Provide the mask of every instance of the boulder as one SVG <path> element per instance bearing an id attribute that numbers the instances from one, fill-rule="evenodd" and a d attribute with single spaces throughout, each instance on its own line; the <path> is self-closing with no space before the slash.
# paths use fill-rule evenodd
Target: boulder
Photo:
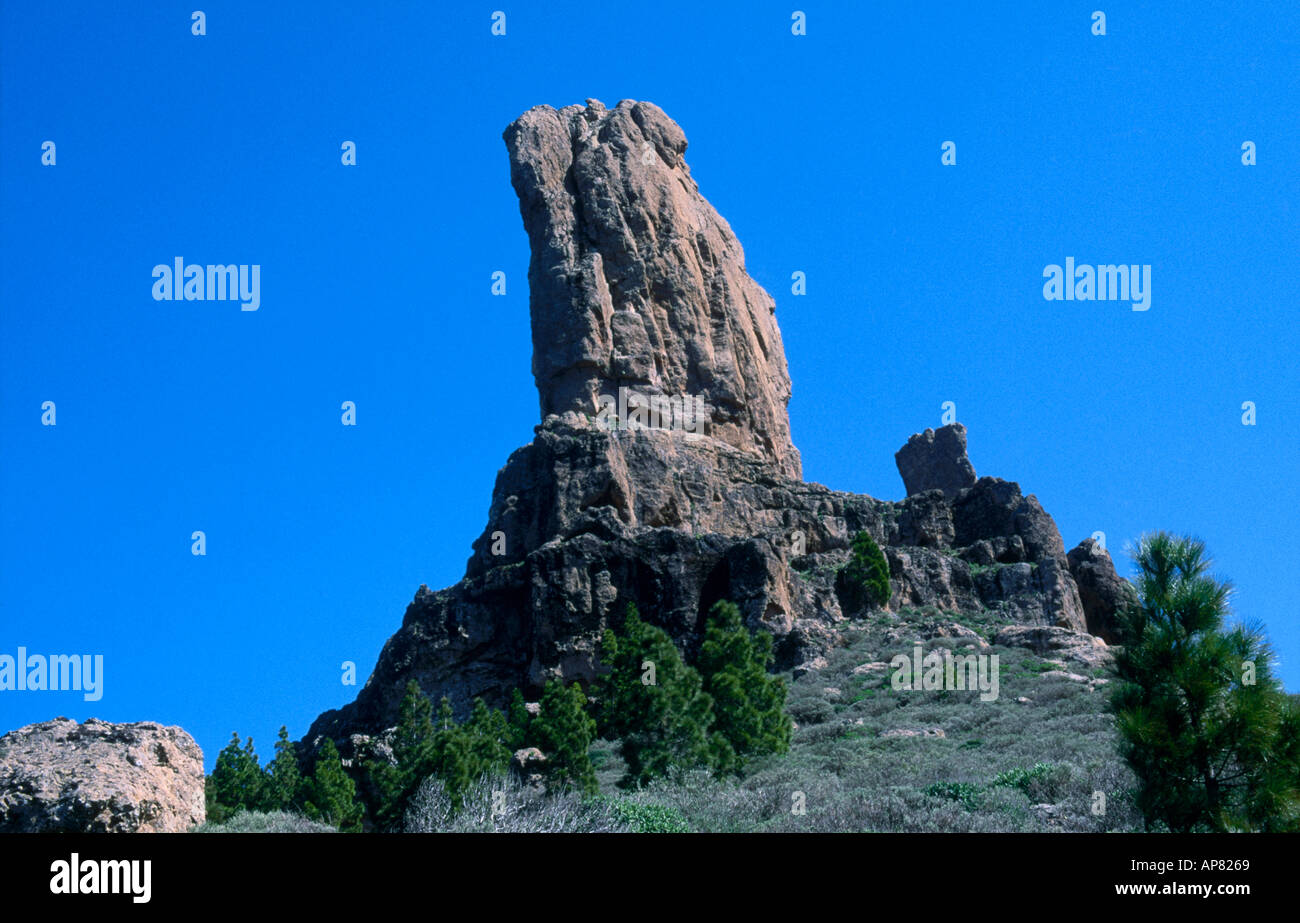
<path id="1" fill-rule="evenodd" d="M 1113 654 L 1103 640 L 1087 632 L 1054 626 L 1009 625 L 999 630 L 994 639 L 994 644 L 1026 648 L 1042 656 L 1050 654 L 1068 658 L 1088 667 L 1109 667 L 1113 662 Z"/>
<path id="2" fill-rule="evenodd" d="M 179 727 L 165 727 L 155 722 L 111 723 L 92 718 L 81 724 L 63 717 L 20 728 L 0 737 L 0 832 L 185 832 L 206 820 L 203 753 L 191 736 Z"/>
<path id="3" fill-rule="evenodd" d="M 931 490 L 941 490 L 949 498 L 976 483 L 975 471 L 966 454 L 967 443 L 965 427 L 959 423 L 951 423 L 937 430 L 927 429 L 921 434 L 913 435 L 895 455 L 896 464 L 909 496 Z"/>
<path id="4" fill-rule="evenodd" d="M 515 750 L 511 758 L 510 769 L 514 777 L 529 786 L 538 787 L 544 785 L 547 760 L 546 756 L 539 748 L 532 747 Z"/>

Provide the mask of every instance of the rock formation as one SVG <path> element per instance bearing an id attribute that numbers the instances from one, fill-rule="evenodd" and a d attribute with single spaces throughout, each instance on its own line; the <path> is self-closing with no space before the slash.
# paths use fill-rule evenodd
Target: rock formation
<path id="1" fill-rule="evenodd" d="M 1117 574 L 1107 551 L 1092 538 L 1087 538 L 1068 554 L 1069 569 L 1078 589 L 1085 616 L 1087 631 L 1110 644 L 1116 643 L 1118 631 L 1116 616 L 1123 608 L 1136 603 L 1136 593 L 1132 585 Z"/>
<path id="2" fill-rule="evenodd" d="M 624 101 L 611 110 L 591 99 L 586 106 L 534 107 L 508 127 L 503 135 L 510 155 L 511 178 L 531 245 L 530 284 L 534 373 L 543 415 L 597 415 L 602 393 L 617 398 L 620 386 L 644 395 L 703 397 L 711 437 L 758 454 L 785 476 L 800 477 L 799 455 L 791 443 L 787 412 L 791 386 L 773 300 L 745 271 L 743 250 L 725 220 L 702 198 L 683 158 L 687 143 L 682 130 L 653 103 Z"/>
<path id="3" fill-rule="evenodd" d="M 191 736 L 179 727 L 167 727 L 151 722 L 114 724 L 90 718 L 83 725 L 64 717 L 20 728 L 0 737 L 0 832 L 185 832 L 205 820 L 203 753 Z"/>
<path id="4" fill-rule="evenodd" d="M 937 430 L 927 429 L 921 434 L 913 435 L 894 456 L 908 496 L 934 489 L 942 490 L 948 498 L 976 483 L 975 471 L 966 454 L 966 429 L 961 423 L 952 423 Z"/>
<path id="5" fill-rule="evenodd" d="M 895 503 L 803 482 L 785 411 L 791 388 L 771 298 L 744 272 L 742 251 L 723 219 L 701 198 L 683 159 L 685 135 L 657 106 L 625 101 L 612 110 L 590 100 L 586 107 L 532 108 L 505 131 L 513 181 L 532 248 L 530 274 L 534 367 L 543 417 L 532 442 L 513 453 L 497 476 L 486 527 L 475 543 L 463 581 L 438 593 L 421 586 L 355 703 L 320 716 L 307 735 L 308 746 L 329 735 L 348 753 L 393 723 L 408 679 L 434 697 L 446 695 L 462 715 L 477 695 L 498 706 L 516 685 L 532 698 L 548 678 L 591 679 L 599 634 L 633 602 L 690 653 L 698 645 L 707 611 L 718 598 L 736 602 L 751 627 L 772 631 L 783 669 L 810 661 L 836 641 L 836 625 L 848 617 L 835 591 L 835 571 L 848 560 L 851 536 L 865 529 L 882 548 L 891 567 L 892 608 L 932 606 L 951 611 L 997 609 L 1006 622 L 1078 632 L 1105 619 L 1109 596 L 1097 594 L 1095 614 L 1084 607 L 1055 522 L 1013 482 L 975 475 L 959 423 L 915 436 L 896 455 L 908 496 Z M 702 434 L 672 426 L 600 425 L 601 396 L 621 388 L 666 395 L 701 393 L 708 409 Z"/>

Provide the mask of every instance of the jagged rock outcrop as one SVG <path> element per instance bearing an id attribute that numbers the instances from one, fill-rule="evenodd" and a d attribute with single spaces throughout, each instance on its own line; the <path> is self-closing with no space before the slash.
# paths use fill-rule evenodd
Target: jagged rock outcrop
<path id="1" fill-rule="evenodd" d="M 937 430 L 927 429 L 922 433 L 913 435 L 894 457 L 908 495 L 936 489 L 942 490 L 948 498 L 977 483 L 975 471 L 967 456 L 967 436 L 965 427 L 959 423 L 951 423 Z"/>
<path id="2" fill-rule="evenodd" d="M 1118 643 L 1117 613 L 1138 600 L 1133 585 L 1118 575 L 1108 552 L 1092 538 L 1088 538 L 1070 551 L 1067 557 L 1071 575 L 1076 584 L 1084 611 L 1087 631 L 1111 644 Z"/>
<path id="3" fill-rule="evenodd" d="M 835 573 L 848 559 L 852 536 L 866 530 L 882 548 L 891 570 L 892 608 L 933 606 L 950 611 L 997 610 L 1003 622 L 1080 633 L 1088 623 L 1060 533 L 1037 499 L 1009 480 L 975 476 L 960 423 L 912 437 L 896 456 L 909 496 L 895 503 L 803 482 L 785 411 L 790 382 L 770 300 L 743 271 L 743 255 L 725 222 L 700 196 L 682 158 L 685 136 L 656 106 L 624 101 L 611 111 L 591 100 L 586 107 L 531 109 L 505 132 L 513 179 L 533 253 L 530 273 L 535 373 L 544 417 L 531 443 L 515 451 L 498 474 L 485 528 L 475 543 L 463 581 L 437 592 L 421 587 L 354 703 L 320 716 L 308 733 L 308 746 L 329 735 L 345 750 L 376 746 L 372 738 L 394 724 L 405 686 L 411 678 L 464 715 L 477 695 L 498 706 L 515 686 L 534 697 L 548 678 L 588 680 L 595 674 L 599 635 L 633 603 L 692 655 L 713 602 L 735 601 L 750 626 L 772 632 L 780 668 L 809 664 L 837 641 L 836 625 L 847 619 L 835 589 Z M 665 393 L 700 391 L 707 396 L 707 424 L 700 433 L 672 427 L 607 427 L 595 418 L 599 394 L 621 386 Z"/>
<path id="4" fill-rule="evenodd" d="M 1002 646 L 1027 648 L 1044 657 L 1072 659 L 1088 667 L 1105 667 L 1113 663 L 1113 653 L 1102 639 L 1087 632 L 1055 626 L 1039 626 L 1011 625 L 1002 629 L 995 635 L 994 642 Z"/>
<path id="5" fill-rule="evenodd" d="M 155 722 L 111 723 L 92 718 L 81 724 L 63 717 L 13 730 L 0 738 L 0 832 L 184 832 L 205 821 L 203 753 L 191 736 L 179 727 L 165 727 Z"/>
<path id="6" fill-rule="evenodd" d="M 624 100 L 611 110 L 591 99 L 586 106 L 533 107 L 503 133 L 510 156 L 511 176 L 533 252 L 529 272 L 535 375 L 543 418 L 570 413 L 596 416 L 602 393 L 617 399 L 620 386 L 645 395 L 703 397 L 711 437 L 764 457 L 786 476 L 800 477 L 799 455 L 791 443 L 787 412 L 791 386 L 773 300 L 745 271 L 743 250 L 727 223 L 700 194 L 683 157 L 688 142 L 679 126 L 654 104 Z"/>

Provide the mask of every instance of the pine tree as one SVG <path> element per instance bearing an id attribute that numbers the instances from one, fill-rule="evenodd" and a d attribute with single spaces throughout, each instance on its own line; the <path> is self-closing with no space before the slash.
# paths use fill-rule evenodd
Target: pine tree
<path id="1" fill-rule="evenodd" d="M 596 731 L 596 723 L 587 713 L 587 698 L 577 682 L 566 688 L 560 680 L 551 680 L 545 685 L 540 705 L 540 712 L 532 724 L 532 729 L 539 746 L 547 756 L 546 770 L 548 788 L 553 790 L 571 788 L 586 793 L 594 793 L 598 787 L 594 769 L 590 761 L 588 752 Z"/>
<path id="2" fill-rule="evenodd" d="M 703 689 L 713 700 L 712 742 L 715 769 L 720 773 L 740 773 L 753 756 L 788 752 L 793 723 L 784 710 L 787 691 L 783 678 L 769 675 L 767 670 L 774 658 L 772 636 L 765 631 L 752 635 L 743 624 L 738 607 L 723 599 L 712 607 L 697 663 L 703 679 Z"/>
<path id="3" fill-rule="evenodd" d="M 326 737 L 318 753 L 314 774 L 307 787 L 307 798 L 305 809 L 307 816 L 316 821 L 334 826 L 341 832 L 360 832 L 363 809 L 356 801 L 355 783 L 346 772 L 335 744 L 332 739 Z"/>
<path id="4" fill-rule="evenodd" d="M 288 811 L 298 811 L 302 793 L 303 782 L 294 745 L 289 738 L 286 726 L 279 728 L 275 757 L 268 768 L 268 801 L 272 809 Z"/>
<path id="5" fill-rule="evenodd" d="M 371 761 L 367 767 L 379 799 L 375 815 L 380 827 L 391 830 L 400 823 L 411 799 L 424 781 L 432 775 L 441 781 L 455 808 L 460 809 L 464 793 L 482 775 L 501 773 L 507 769 L 511 753 L 506 744 L 512 732 L 504 714 L 487 706 L 481 699 L 476 699 L 469 720 L 462 726 L 457 724 L 450 701 L 444 696 L 435 719 L 431 701 L 424 695 L 415 681 L 409 681 L 399 711 L 399 723 L 394 732 L 392 747 L 394 762 Z"/>
<path id="6" fill-rule="evenodd" d="M 507 711 L 507 719 L 508 725 L 505 743 L 512 752 L 534 745 L 531 737 L 530 728 L 532 717 L 527 710 L 526 704 L 521 691 L 516 687 L 512 692 Z"/>
<path id="7" fill-rule="evenodd" d="M 468 733 L 454 721 L 453 710 L 448 697 L 441 700 L 432 749 L 432 773 L 441 780 L 455 810 L 460 810 L 464 794 L 479 775 L 479 766 L 476 761 L 472 739 Z"/>
<path id="8" fill-rule="evenodd" d="M 374 816 L 381 827 L 388 828 L 399 822 L 403 816 L 408 802 L 423 780 L 434 771 L 436 764 L 434 748 L 435 730 L 431 703 L 414 680 L 409 680 L 399 710 L 399 722 L 394 734 L 392 748 L 395 765 L 385 761 L 370 761 L 367 766 L 379 801 Z"/>
<path id="9" fill-rule="evenodd" d="M 218 756 L 211 776 L 215 802 L 231 813 L 241 810 L 257 811 L 266 809 L 267 793 L 266 779 L 259 765 L 259 759 L 254 749 L 253 738 L 249 738 L 241 749 L 239 734 L 233 732 L 231 740 Z"/>
<path id="10" fill-rule="evenodd" d="M 1252 624 L 1226 625 L 1232 584 L 1213 578 L 1203 542 L 1158 531 L 1141 537 L 1135 552 L 1137 603 L 1121 616 L 1122 647 L 1115 660 L 1119 679 L 1111 701 L 1119 733 L 1121 754 L 1140 780 L 1136 800 L 1150 827 L 1164 826 L 1173 831 L 1293 830 L 1300 826 L 1300 714 L 1272 671 L 1273 655 L 1261 630 Z"/>
<path id="11" fill-rule="evenodd" d="M 663 630 L 642 621 L 634 604 L 629 604 L 622 631 L 605 630 L 599 653 L 607 672 L 598 678 L 595 689 L 601 734 L 618 740 L 627 769 L 620 786 L 641 786 L 655 777 L 671 774 L 711 761 L 707 729 L 712 720 L 712 699 L 703 691 L 700 673 L 685 664 L 672 640 Z"/>
<path id="12" fill-rule="evenodd" d="M 481 698 L 476 698 L 469 718 L 464 727 L 469 739 L 469 748 L 477 775 L 504 773 L 508 768 L 513 751 L 506 745 L 512 733 L 507 718 L 502 712 L 488 707 Z"/>
<path id="13" fill-rule="evenodd" d="M 836 589 L 843 608 L 848 612 L 854 612 L 870 607 L 881 607 L 887 604 L 891 596 L 891 588 L 888 564 L 881 550 L 868 532 L 862 530 L 852 538 L 850 560 L 837 572 Z"/>

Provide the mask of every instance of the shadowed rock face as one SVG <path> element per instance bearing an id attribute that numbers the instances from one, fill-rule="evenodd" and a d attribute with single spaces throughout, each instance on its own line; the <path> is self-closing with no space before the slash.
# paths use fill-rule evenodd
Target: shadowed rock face
<path id="1" fill-rule="evenodd" d="M 203 753 L 190 735 L 178 727 L 166 727 L 153 722 L 114 724 L 90 718 L 82 725 L 65 717 L 21 728 L 0 737 L 0 832 L 184 832 L 205 821 Z"/>
<path id="2" fill-rule="evenodd" d="M 1079 635 L 1093 621 L 1105 621 L 1108 595 L 1097 594 L 1097 611 L 1085 613 L 1060 534 L 1036 498 L 1011 481 L 975 476 L 960 423 L 912 437 L 896 456 L 909 496 L 895 503 L 803 482 L 785 414 L 790 387 L 771 300 L 744 272 L 741 249 L 722 218 L 699 195 L 682 158 L 686 140 L 677 126 L 652 104 L 623 102 L 611 111 L 590 100 L 586 107 L 533 108 L 505 131 L 512 175 L 530 241 L 534 367 L 544 419 L 531 443 L 515 451 L 498 474 L 486 523 L 461 582 L 440 592 L 421 587 L 355 703 L 319 716 L 305 742 L 333 737 L 346 755 L 371 752 L 372 736 L 395 724 L 405 685 L 412 678 L 432 697 L 447 696 L 462 716 L 477 695 L 499 706 L 515 686 L 533 698 L 549 678 L 586 681 L 595 676 L 597 643 L 605 627 L 618 624 L 631 601 L 693 657 L 711 604 L 724 597 L 738 604 L 748 625 L 774 634 L 778 667 L 808 663 L 836 642 L 838 624 L 849 618 L 835 590 L 835 572 L 848 561 L 852 536 L 866 530 L 882 548 L 891 570 L 892 606 L 997 611 L 1009 623 Z M 622 386 L 668 395 L 701 390 L 706 396 L 710 420 L 703 435 L 665 429 L 605 429 L 592 420 L 600 393 Z"/>
<path id="3" fill-rule="evenodd" d="M 921 434 L 913 435 L 894 456 L 908 495 L 934 489 L 943 490 L 948 497 L 955 496 L 960 490 L 974 485 L 976 481 L 975 471 L 966 454 L 966 429 L 961 423 L 951 423 L 937 430 L 927 429 Z"/>
<path id="4" fill-rule="evenodd" d="M 1118 614 L 1125 608 L 1137 602 L 1137 596 L 1132 584 L 1118 576 L 1108 552 L 1092 538 L 1088 538 L 1068 553 L 1069 568 L 1077 586 L 1085 614 L 1087 631 L 1111 644 L 1119 640 Z"/>
<path id="5" fill-rule="evenodd" d="M 791 442 L 787 410 L 791 387 L 773 300 L 745 271 L 743 250 L 727 223 L 700 194 L 683 157 L 687 144 L 683 131 L 661 110 L 651 103 L 624 101 L 612 110 L 590 99 L 585 107 L 534 107 L 509 126 L 504 135 L 510 158 L 510 173 L 533 252 L 529 272 L 534 372 L 543 417 L 571 412 L 595 416 L 601 393 L 616 396 L 621 386 L 649 395 L 702 397 L 707 408 L 708 432 L 716 439 L 760 455 L 786 476 L 800 477 L 800 457 Z"/>

